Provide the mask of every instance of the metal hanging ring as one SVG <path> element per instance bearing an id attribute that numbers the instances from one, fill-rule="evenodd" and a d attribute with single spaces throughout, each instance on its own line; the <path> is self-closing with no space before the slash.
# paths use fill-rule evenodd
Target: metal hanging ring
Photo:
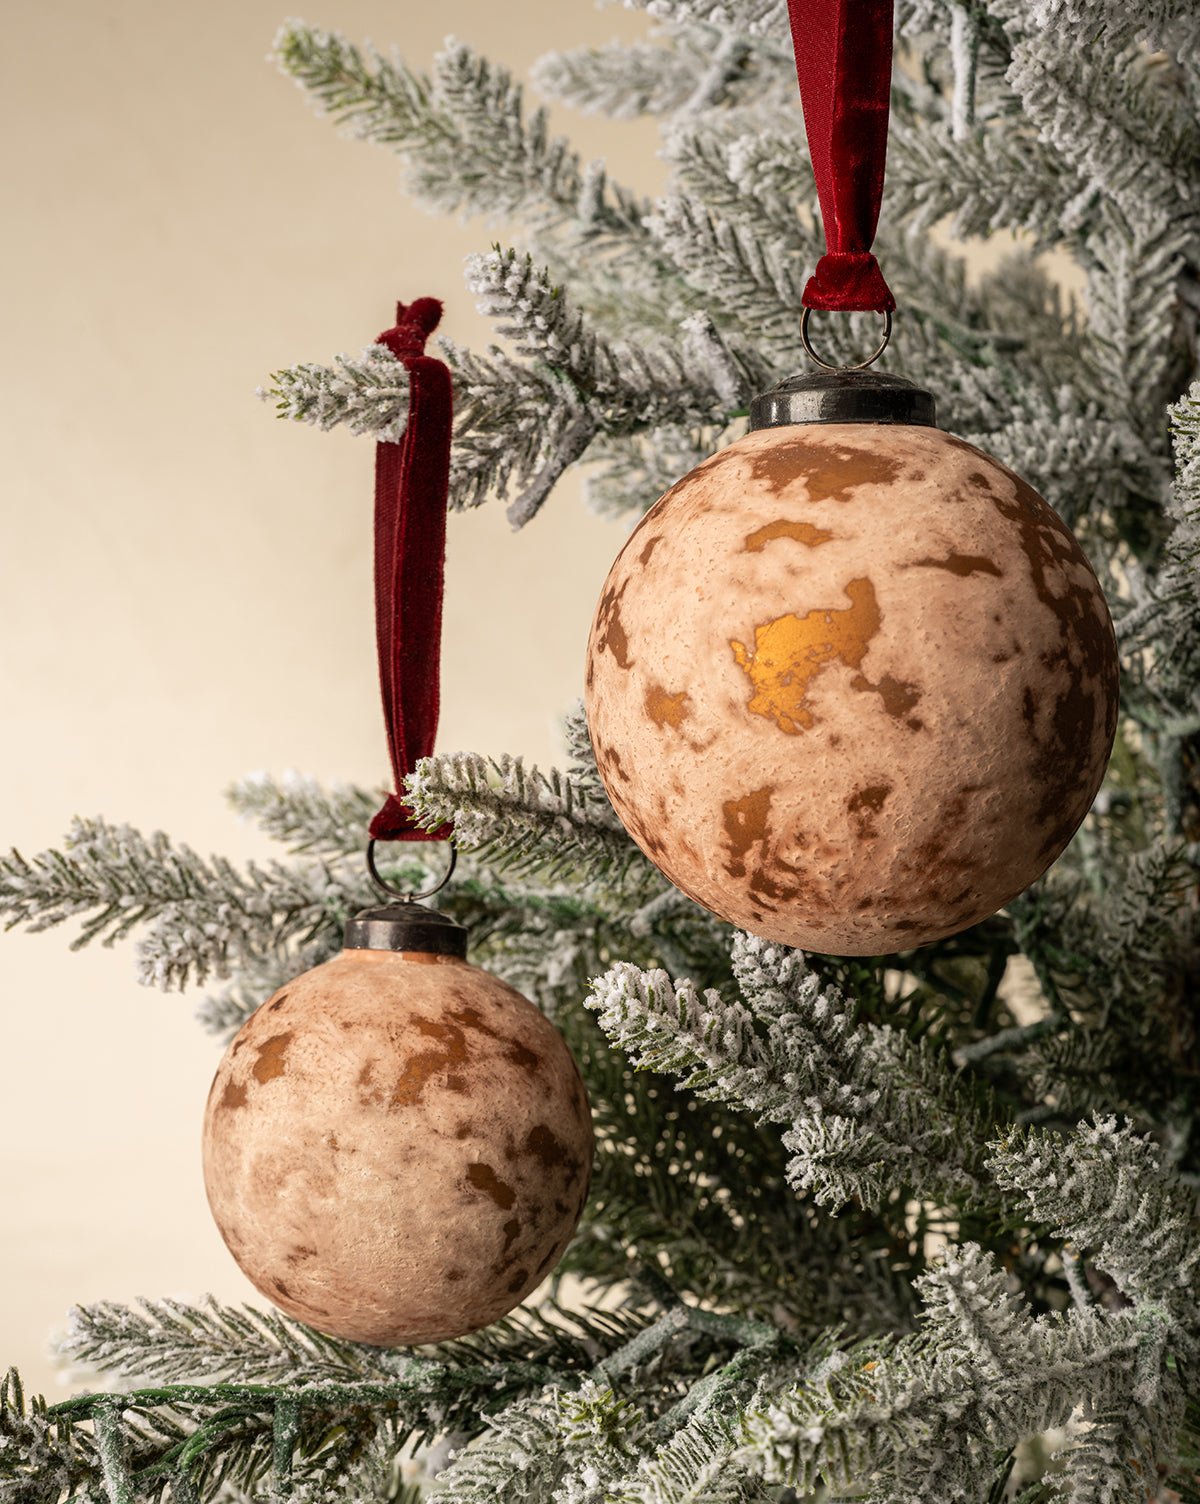
<path id="1" fill-rule="evenodd" d="M 813 310 L 806 306 L 802 311 L 800 323 L 800 339 L 806 354 L 822 369 L 837 373 L 867 369 L 881 356 L 890 341 L 892 330 L 892 314 L 890 310 L 884 313 L 884 330 L 880 344 L 873 354 L 866 360 L 856 365 L 842 366 L 833 366 L 821 359 L 814 351 L 809 341 L 808 332 L 810 316 Z"/>
<path id="2" fill-rule="evenodd" d="M 415 893 L 403 891 L 389 884 L 379 873 L 375 861 L 374 852 L 377 842 L 372 837 L 368 842 L 366 850 L 366 865 L 371 881 L 379 891 L 389 896 L 398 897 L 407 902 L 415 902 L 432 896 L 446 886 L 454 872 L 457 860 L 457 847 L 452 838 L 447 841 L 450 852 L 450 859 L 448 867 L 442 878 L 432 887 L 424 891 Z"/>

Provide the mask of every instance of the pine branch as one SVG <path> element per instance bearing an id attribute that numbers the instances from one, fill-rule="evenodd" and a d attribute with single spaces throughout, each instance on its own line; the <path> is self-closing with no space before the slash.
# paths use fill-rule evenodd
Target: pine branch
<path id="1" fill-rule="evenodd" d="M 798 331 L 805 266 L 816 260 L 816 238 L 802 236 L 799 223 L 785 236 L 767 222 L 753 223 L 755 217 L 764 222 L 768 217 L 757 213 L 753 198 L 748 198 L 744 213 L 736 221 L 714 215 L 707 204 L 685 195 L 664 200 L 649 224 L 663 253 L 677 266 L 686 280 L 709 296 L 732 322 L 784 363 L 796 359 L 799 346 Z"/>
<path id="2" fill-rule="evenodd" d="M 602 1384 L 589 1377 L 577 1390 L 555 1395 L 556 1422 L 568 1455 L 584 1457 L 598 1445 L 610 1453 L 622 1457 L 636 1456 L 648 1425 L 646 1415 L 628 1399 L 617 1395 L 610 1382 Z"/>
<path id="3" fill-rule="evenodd" d="M 1182 61 L 1200 66 L 1200 23 L 1189 0 L 1157 0 L 1131 8 L 1121 0 L 1037 0 L 1031 7 L 1031 19 L 1036 26 L 1065 33 L 1065 40 L 1072 41 L 1084 27 L 1090 36 L 1100 36 L 1111 47 L 1144 40 L 1150 53 L 1164 49 Z"/>
<path id="4" fill-rule="evenodd" d="M 651 1456 L 643 1459 L 636 1472 L 611 1484 L 606 1496 L 617 1504 L 740 1504 L 758 1494 L 744 1468 L 731 1460 L 739 1442 L 735 1428 L 718 1416 L 696 1416 L 674 1434 L 670 1441 Z"/>
<path id="5" fill-rule="evenodd" d="M 606 429 L 626 424 L 635 413 L 640 421 L 712 421 L 715 407 L 726 397 L 703 378 L 708 373 L 690 367 L 679 352 L 662 343 L 649 346 L 615 345 L 594 330 L 560 287 L 553 286 L 545 269 L 513 250 L 468 257 L 466 280 L 468 289 L 477 295 L 479 311 L 494 320 L 498 332 L 515 342 L 517 355 L 545 363 L 590 401 L 600 405 Z"/>
<path id="6" fill-rule="evenodd" d="M 583 48 L 546 54 L 534 64 L 529 77 L 544 98 L 561 102 L 585 114 L 599 113 L 613 119 L 631 119 L 644 114 L 661 115 L 675 113 L 693 96 L 703 72 L 706 61 L 701 53 L 680 46 L 662 47 L 640 42 L 625 46 L 614 42 L 603 48 Z"/>
<path id="7" fill-rule="evenodd" d="M 1143 205 L 1142 216 L 1128 223 L 1109 211 L 1086 242 L 1089 318 L 1085 348 L 1085 359 L 1105 400 L 1106 415 L 1118 422 L 1131 418 L 1144 448 L 1157 456 L 1160 471 L 1151 486 L 1126 500 L 1125 507 L 1137 506 L 1141 525 L 1162 533 L 1161 508 L 1170 484 L 1169 453 L 1162 425 L 1162 407 L 1175 396 L 1180 359 L 1176 321 L 1177 287 L 1188 255 L 1194 256 L 1195 228 L 1164 225 Z"/>
<path id="8" fill-rule="evenodd" d="M 751 38 L 744 33 L 719 31 L 708 25 L 671 27 L 670 46 L 638 43 L 551 53 L 536 62 L 530 76 L 542 96 L 565 103 L 584 113 L 601 113 L 616 120 L 650 114 L 677 118 L 718 107 L 728 110 L 771 102 L 795 104 L 795 74 L 791 56 L 780 39 Z"/>
<path id="9" fill-rule="evenodd" d="M 684 1305 L 666 1288 L 666 1314 L 622 1349 L 596 1366 L 590 1377 L 567 1393 L 551 1391 L 516 1402 L 490 1422 L 487 1433 L 459 1456 L 438 1482 L 455 1501 L 514 1496 L 572 1504 L 607 1498 L 671 1502 L 695 1498 L 745 1498 L 745 1487 L 730 1487 L 724 1478 L 734 1441 L 734 1421 L 758 1378 L 779 1369 L 793 1371 L 793 1348 L 773 1327 Z M 642 1406 L 627 1400 L 616 1392 L 618 1378 L 640 1376 Z M 740 1347 L 731 1360 L 705 1373 L 713 1342 Z M 643 1279 L 659 1286 L 662 1278 L 646 1269 Z"/>
<path id="10" fill-rule="evenodd" d="M 1093 1248 L 1092 1259 L 1131 1300 L 1164 1307 L 1173 1321 L 1173 1339 L 1186 1355 L 1200 1342 L 1200 1307 L 1195 1288 L 1200 1262 L 1200 1237 L 1193 1226 L 1195 1196 L 1173 1175 L 1163 1171 L 1153 1140 L 1136 1135 L 1131 1122 L 1118 1129 L 1116 1118 L 1096 1115 L 1091 1124 L 1080 1124 L 1066 1140 L 1045 1130 L 1030 1129 L 999 1140 L 988 1163 L 999 1184 L 1023 1197 L 1032 1216 L 1081 1248 Z"/>
<path id="11" fill-rule="evenodd" d="M 881 1322 L 886 1329 L 911 1324 L 912 1291 L 883 1253 L 897 1238 L 897 1220 L 854 1213 L 835 1219 L 815 1215 L 810 1201 L 789 1193 L 786 1178 L 788 1156 L 774 1130 L 755 1126 L 745 1114 L 698 1098 L 669 1077 L 631 1069 L 627 1055 L 610 1046 L 588 1018 L 578 1019 L 574 997 L 559 1019 L 590 1088 L 597 1139 L 593 1188 L 577 1238 L 565 1256 L 563 1268 L 607 1286 L 625 1282 L 629 1256 L 660 1260 L 674 1282 L 698 1300 L 757 1314 L 805 1332 L 842 1324 L 857 1333 Z M 627 936 L 612 936 L 608 950 L 629 942 Z"/>
<path id="12" fill-rule="evenodd" d="M 456 397 L 455 434 L 451 456 L 450 487 L 451 504 L 460 509 L 477 506 L 490 494 L 503 495 L 513 482 L 543 495 L 565 467 L 584 452 L 596 429 L 595 420 L 578 394 L 550 370 L 515 361 L 493 346 L 484 358 L 440 338 L 439 346 L 451 369 Z"/>
<path id="13" fill-rule="evenodd" d="M 450 501 L 457 510 L 476 506 L 491 492 L 502 494 L 513 479 L 528 486 L 509 515 L 517 526 L 530 519 L 566 467 L 582 456 L 598 424 L 568 383 L 549 370 L 532 370 L 492 349 L 487 360 L 457 349 L 449 340 L 438 341 L 450 364 L 456 393 L 455 426 L 451 452 Z M 407 420 L 407 385 L 401 416 L 389 393 L 380 398 L 375 379 L 380 357 L 353 363 L 339 356 L 336 370 L 309 363 L 276 373 L 272 390 L 280 416 L 318 423 L 324 429 L 346 422 L 354 432 L 393 442 L 401 436 Z"/>
<path id="14" fill-rule="evenodd" d="M 8 928 L 19 923 L 36 932 L 88 914 L 71 948 L 77 949 L 97 939 L 110 946 L 140 924 L 153 925 L 138 949 L 139 981 L 173 991 L 209 975 L 227 976 L 233 963 L 298 937 L 305 943 L 344 924 L 352 894 L 323 863 L 288 870 L 275 862 L 264 868 L 251 862 L 241 874 L 220 856 L 206 862 L 186 846 L 173 846 L 162 832 L 147 838 L 128 826 L 113 826 L 101 820 L 75 820 L 62 851 L 49 850 L 28 861 L 15 851 L 0 861 L 0 911 L 8 916 Z"/>
<path id="15" fill-rule="evenodd" d="M 223 1488 L 249 1488 L 268 1479 L 276 1496 L 309 1485 L 310 1497 L 320 1497 L 363 1478 L 381 1445 L 392 1456 L 412 1435 L 429 1435 L 430 1374 L 413 1358 L 414 1371 L 384 1382 L 311 1383 L 296 1389 L 257 1385 L 182 1385 L 136 1390 L 119 1395 L 86 1394 L 46 1409 L 41 1401 L 26 1418 L 10 1404 L 0 1410 L 0 1478 L 10 1498 L 58 1501 L 63 1486 L 72 1488 L 71 1498 L 109 1504 L 160 1501 L 169 1486 L 173 1498 L 222 1497 Z M 444 1391 L 474 1389 L 472 1411 L 486 1403 L 495 1386 L 462 1371 L 448 1370 L 438 1376 Z M 45 1493 L 30 1491 L 30 1482 L 51 1483 Z M 81 1429 L 90 1421 L 94 1435 Z"/>
<path id="16" fill-rule="evenodd" d="M 1030 1360 L 1029 1311 L 1011 1290 L 1007 1276 L 976 1243 L 968 1243 L 959 1247 L 948 1247 L 940 1261 L 913 1282 L 922 1297 L 921 1326 L 930 1351 L 955 1355 L 966 1349 L 984 1372 L 994 1378 L 1013 1373 Z"/>
<path id="17" fill-rule="evenodd" d="M 564 470 L 583 456 L 597 435 L 630 433 L 676 423 L 724 423 L 723 404 L 736 401 L 755 364 L 738 346 L 729 349 L 699 314 L 685 325 L 683 341 L 675 349 L 664 341 L 648 356 L 612 350 L 611 383 L 595 393 L 573 381 L 569 370 L 559 370 L 546 363 L 526 364 L 491 346 L 486 358 L 439 341 L 452 370 L 458 406 L 451 460 L 451 500 L 457 508 L 476 506 L 490 494 L 502 494 L 514 484 L 522 488 L 507 513 L 517 528 L 534 516 Z M 533 272 L 539 305 L 554 303 L 553 291 L 541 272 Z"/>
<path id="18" fill-rule="evenodd" d="M 638 517 L 650 508 L 677 480 L 706 459 L 734 435 L 707 428 L 693 430 L 668 424 L 630 435 L 600 437 L 591 444 L 588 454 L 589 463 L 583 479 L 585 503 L 590 511 L 603 517 L 619 517 L 631 512 Z"/>
<path id="19" fill-rule="evenodd" d="M 490 64 L 461 43 L 453 43 L 436 57 L 431 78 L 414 72 L 397 55 L 388 61 L 369 48 L 361 52 L 339 35 L 288 22 L 277 36 L 273 54 L 284 71 L 351 135 L 396 150 L 409 163 L 409 192 L 439 212 L 521 216 L 545 230 L 577 218 L 584 181 L 577 156 L 559 139 L 549 139 L 545 112 L 540 110 L 525 118 L 522 91 L 508 71 Z M 616 190 L 590 208 L 591 226 L 625 238 L 638 231 L 634 196 Z"/>
<path id="20" fill-rule="evenodd" d="M 1065 1424 L 1081 1402 L 1090 1417 L 1123 1412 L 1152 1476 L 1155 1462 L 1169 1467 L 1176 1456 L 1181 1392 L 1153 1335 L 1147 1360 L 1146 1328 L 1132 1312 L 1075 1311 L 1036 1319 L 1012 1307 L 989 1313 L 969 1287 L 976 1271 L 995 1287 L 998 1271 L 971 1250 L 949 1249 L 946 1263 L 923 1283 L 942 1287 L 936 1296 L 943 1313 L 951 1297 L 960 1308 L 960 1340 L 939 1354 L 937 1306 L 931 1336 L 870 1343 L 834 1355 L 821 1381 L 792 1389 L 753 1408 L 744 1421 L 742 1459 L 768 1480 L 807 1494 L 821 1481 L 841 1491 L 858 1492 L 870 1480 L 873 1498 L 917 1498 L 937 1504 L 968 1500 L 985 1504 L 1004 1475 L 996 1463 L 1027 1437 Z M 1103 1482 L 1123 1487 L 1126 1457 L 1116 1457 Z M 996 1373 L 996 1353 L 1023 1353 L 1020 1366 Z M 1157 1363 L 1160 1384 L 1154 1396 L 1142 1387 L 1150 1367 Z M 989 1328 L 989 1341 L 980 1340 L 979 1322 Z M 1094 1447 L 1095 1433 L 1086 1433 L 1084 1445 Z"/>
<path id="21" fill-rule="evenodd" d="M 1200 381 L 1196 381 L 1180 401 L 1169 408 L 1176 466 L 1176 477 L 1166 509 L 1177 525 L 1171 535 L 1170 585 L 1200 600 L 1200 459 Z"/>
<path id="22" fill-rule="evenodd" d="M 226 1484 L 249 1486 L 269 1476 L 279 1494 L 306 1483 L 323 1491 L 385 1479 L 391 1459 L 413 1438 L 428 1440 L 443 1430 L 469 1437 L 506 1406 L 521 1409 L 548 1386 L 574 1388 L 600 1363 L 617 1376 L 639 1357 L 649 1358 L 689 1322 L 686 1315 L 653 1331 L 646 1318 L 605 1311 L 572 1314 L 523 1312 L 469 1338 L 422 1352 L 383 1350 L 324 1337 L 280 1315 L 221 1307 L 211 1300 L 201 1310 L 174 1302 L 143 1303 L 141 1311 L 107 1303 L 77 1311 L 66 1351 L 72 1358 L 129 1376 L 185 1379 L 116 1395 L 86 1394 L 48 1409 L 38 1401 L 27 1414 L 16 1375 L 0 1388 L 0 1481 L 19 1480 L 14 1499 L 58 1499 L 61 1487 L 108 1490 L 71 1497 L 158 1499 L 169 1483 L 174 1498 L 213 1497 Z M 196 1373 L 254 1375 L 268 1382 L 187 1383 Z M 36 1492 L 32 1479 L 55 1478 L 51 1493 Z M 95 1436 L 80 1428 L 91 1421 Z"/>
<path id="23" fill-rule="evenodd" d="M 1090 519 L 1099 519 L 1125 503 L 1131 489 L 1145 487 L 1152 461 L 1131 422 L 1102 416 L 1093 402 L 1085 411 L 1059 411 L 1036 417 L 1018 418 L 985 433 L 967 434 L 968 439 L 1025 478 L 1068 524 L 1084 529 Z M 1057 394 L 1070 400 L 1074 393 Z"/>
<path id="24" fill-rule="evenodd" d="M 290 850 L 297 853 L 318 853 L 331 856 L 359 856 L 366 848 L 369 826 L 383 795 L 349 785 L 334 784 L 327 790 L 314 779 L 289 772 L 280 780 L 261 772 L 231 785 L 226 792 L 227 803 L 240 815 L 253 819 L 271 838 L 288 844 Z"/>
<path id="25" fill-rule="evenodd" d="M 726 1002 L 715 988 L 700 994 L 691 984 L 620 962 L 594 984 L 588 1003 L 613 1042 L 630 1052 L 637 1067 L 677 1073 L 701 1098 L 730 1102 L 760 1120 L 790 1125 L 782 1141 L 795 1155 L 788 1168 L 788 1180 L 798 1189 L 812 1189 L 819 1203 L 878 1205 L 889 1190 L 903 1184 L 932 1199 L 969 1200 L 981 1193 L 981 1173 L 974 1160 L 980 1139 L 976 1110 L 928 1043 L 911 1043 L 895 1030 L 878 1025 L 854 1028 L 854 1008 L 834 988 L 822 988 L 816 975 L 800 970 L 796 956 L 749 937 L 738 937 L 734 965 L 749 951 L 758 974 L 771 984 L 751 993 L 753 1010 L 739 1002 Z"/>
<path id="26" fill-rule="evenodd" d="M 489 363 L 447 346 L 459 389 L 466 401 L 451 477 L 457 493 L 499 489 L 511 475 L 528 484 L 507 515 L 519 527 L 534 515 L 565 468 L 582 457 L 596 435 L 672 425 L 722 424 L 728 407 L 747 401 L 761 365 L 738 349 L 731 349 L 702 314 L 684 321 L 682 341 L 677 345 L 661 340 L 645 345 L 612 342 L 601 335 L 530 257 L 498 250 L 469 259 L 467 279 L 482 312 L 497 321 L 498 332 L 515 341 L 518 354 L 538 364 L 521 368 L 492 348 Z M 538 387 L 537 410 L 515 421 L 526 442 L 514 455 L 512 442 L 514 379 L 519 386 Z"/>
<path id="27" fill-rule="evenodd" d="M 564 1473 L 563 1443 L 556 1424 L 552 1401 L 541 1398 L 520 1401 L 491 1422 L 486 1436 L 458 1455 L 439 1477 L 439 1494 L 450 1504 L 492 1504 L 498 1499 L 520 1498 L 536 1504 L 548 1501 Z"/>
<path id="28" fill-rule="evenodd" d="M 7 1504 L 57 1504 L 63 1496 L 74 1497 L 80 1487 L 100 1473 L 95 1440 L 91 1434 L 69 1425 L 56 1425 L 49 1419 L 45 1402 L 40 1396 L 27 1403 L 18 1370 L 11 1368 L 0 1382 L 0 1487 Z"/>
<path id="29" fill-rule="evenodd" d="M 59 1358 L 110 1375 L 161 1385 L 187 1380 L 194 1384 L 234 1378 L 240 1383 L 264 1382 L 279 1385 L 314 1382 L 385 1381 L 395 1375 L 395 1365 L 386 1351 L 326 1336 L 278 1312 L 222 1305 L 209 1296 L 198 1306 L 168 1299 L 127 1306 L 108 1301 L 72 1308 L 67 1334 L 57 1348 Z"/>
<path id="30" fill-rule="evenodd" d="M 1050 977 L 1050 996 L 1069 995 L 1076 1006 L 1090 1006 L 1100 1027 L 1114 1035 L 1119 1030 L 1126 1035 L 1121 1047 L 1141 1054 L 1154 1043 L 1146 1024 L 1156 1015 L 1165 978 L 1186 968 L 1189 936 L 1174 916 L 1187 903 L 1196 875 L 1185 850 L 1173 841 L 1158 840 L 1142 850 L 1127 854 L 1108 853 L 1101 892 L 1092 899 L 1043 904 L 1038 889 L 1030 890 L 1010 906 L 1024 951 L 1032 957 L 1041 957 Z"/>
<path id="31" fill-rule="evenodd" d="M 666 139 L 666 154 L 674 169 L 672 188 L 681 195 L 704 202 L 723 216 L 747 212 L 762 216 L 784 237 L 796 234 L 798 217 L 802 222 L 812 209 L 811 161 L 794 91 L 796 82 L 789 63 L 787 104 L 767 115 L 760 109 L 735 109 L 686 117 L 673 123 Z"/>
<path id="32" fill-rule="evenodd" d="M 917 124 L 893 118 L 889 139 L 887 180 L 889 213 L 908 222 L 911 231 L 921 232 L 950 215 L 949 233 L 957 239 L 1005 230 L 1025 230 L 1044 242 L 1055 243 L 1069 230 L 1077 230 L 1080 196 L 1087 187 L 1092 198 L 1091 181 L 1072 171 L 1061 155 L 1030 131 L 1017 127 L 1001 131 L 979 128 L 962 141 L 925 122 Z"/>
<path id="33" fill-rule="evenodd" d="M 1017 420 L 1060 420 L 1050 395 L 1061 389 L 1067 342 L 1063 319 L 1040 274 L 1030 271 L 1024 279 L 1043 295 L 1037 318 L 1027 292 L 1021 321 L 1028 335 L 1004 336 L 987 324 L 988 302 L 1010 304 L 1009 283 L 998 281 L 979 291 L 969 288 L 960 262 L 913 238 L 882 232 L 877 245 L 887 261 L 890 282 L 904 301 L 904 319 L 897 321 L 893 347 L 906 375 L 926 384 L 937 394 L 942 421 L 960 432 L 1003 433 Z M 771 368 L 761 374 L 768 381 L 802 360 L 798 332 L 803 281 L 821 249 L 819 225 L 806 230 L 792 207 L 756 185 L 756 167 L 741 164 L 754 156 L 713 126 L 678 138 L 686 173 L 703 179 L 704 199 L 686 195 L 665 201 L 650 223 L 662 247 L 689 282 L 705 291 L 718 322 L 749 331 L 769 356 Z M 869 315 L 823 323 L 821 334 L 833 359 L 848 363 L 858 359 L 875 332 Z M 801 154 L 796 175 L 807 174 L 807 163 Z M 1096 470 L 1112 485 L 1097 456 Z"/>
<path id="34" fill-rule="evenodd" d="M 787 38 L 788 20 L 786 0 L 629 0 L 632 7 L 646 10 L 655 19 L 682 26 L 710 26 L 722 31 L 731 31 L 753 37 L 768 37 Z"/>
<path id="35" fill-rule="evenodd" d="M 354 434 L 372 434 L 380 441 L 399 442 L 407 425 L 409 398 L 409 378 L 404 366 L 385 346 L 373 345 L 363 350 L 360 357 L 335 356 L 332 367 L 306 362 L 271 374 L 272 387 L 258 392 L 263 401 L 273 397 L 278 418 L 309 423 L 324 431 L 343 424 Z"/>
<path id="36" fill-rule="evenodd" d="M 584 703 L 580 698 L 564 714 L 562 724 L 563 738 L 570 762 L 569 774 L 576 783 L 585 786 L 598 796 L 606 797 L 590 737 Z"/>
<path id="37" fill-rule="evenodd" d="M 1138 52 L 1113 45 L 1079 46 L 1076 37 L 1051 30 L 1035 32 L 1015 45 L 1008 80 L 1029 119 L 1079 174 L 1099 187 L 1101 194 L 1113 200 L 1130 226 L 1145 223 L 1148 209 L 1160 222 L 1193 216 L 1200 175 L 1196 147 L 1196 122 L 1186 120 L 1143 69 Z"/>
<path id="38" fill-rule="evenodd" d="M 516 758 L 486 759 L 476 754 L 446 754 L 422 760 L 405 785 L 415 812 L 427 828 L 452 820 L 458 843 L 496 864 L 519 873 L 535 871 L 548 880 L 570 872 L 577 882 L 615 884 L 637 889 L 656 885 L 656 874 L 624 831 L 605 795 L 592 784 L 554 770 L 545 775 Z"/>

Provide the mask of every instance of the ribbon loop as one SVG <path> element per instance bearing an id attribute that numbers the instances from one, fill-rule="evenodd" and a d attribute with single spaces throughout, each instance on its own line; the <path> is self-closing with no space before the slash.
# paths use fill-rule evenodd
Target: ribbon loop
<path id="1" fill-rule="evenodd" d="M 814 272 L 805 287 L 802 299 L 804 307 L 819 310 L 834 310 L 892 312 L 895 307 L 895 300 L 883 277 L 876 258 L 870 253 L 827 252 L 818 262 Z"/>
<path id="2" fill-rule="evenodd" d="M 425 297 L 409 305 L 397 304 L 397 324 L 377 339 L 404 363 L 410 379 L 409 415 L 405 433 L 399 443 L 381 442 L 376 447 L 375 496 L 375 572 L 376 630 L 382 699 L 395 788 L 371 822 L 369 833 L 374 840 L 422 841 L 447 839 L 451 825 L 423 831 L 403 797 L 403 782 L 419 760 L 433 753 L 440 703 L 440 645 L 452 406 L 451 376 L 444 363 L 423 353 L 425 341 L 441 319 L 442 303 Z"/>
<path id="3" fill-rule="evenodd" d="M 887 146 L 893 31 L 893 0 L 788 0 L 798 79 L 827 247 L 803 293 L 803 305 L 820 310 L 892 312 L 897 305 L 871 252 L 881 202 Z"/>

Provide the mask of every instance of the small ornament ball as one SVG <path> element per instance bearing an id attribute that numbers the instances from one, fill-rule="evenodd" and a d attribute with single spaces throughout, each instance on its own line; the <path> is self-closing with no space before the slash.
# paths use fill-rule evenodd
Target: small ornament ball
<path id="1" fill-rule="evenodd" d="M 629 834 L 677 887 L 708 909 L 759 936 L 821 953 L 886 954 L 952 935 L 995 912 L 1037 878 L 1064 850 L 1100 787 L 1117 725 L 1118 665 L 1112 624 L 1099 583 L 1069 528 L 1023 480 L 978 449 L 930 425 L 817 422 L 761 428 L 714 454 L 664 495 L 635 529 L 610 572 L 593 625 L 587 673 L 587 720 L 603 782 Z"/>
<path id="2" fill-rule="evenodd" d="M 455 956 L 349 948 L 285 987 L 257 1010 L 233 1040 L 212 1083 L 203 1130 L 204 1173 L 210 1206 L 226 1244 L 252 1283 L 281 1310 L 327 1334 L 380 1346 L 419 1344 L 457 1337 L 494 1321 L 519 1303 L 558 1262 L 577 1224 L 589 1189 L 594 1135 L 584 1086 L 563 1038 L 539 1010 L 507 985 Z"/>

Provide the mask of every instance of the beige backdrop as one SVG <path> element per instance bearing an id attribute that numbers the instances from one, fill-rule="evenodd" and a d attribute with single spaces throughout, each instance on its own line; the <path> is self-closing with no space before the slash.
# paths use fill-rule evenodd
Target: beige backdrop
<path id="1" fill-rule="evenodd" d="M 3 95 L 5 155 L 3 477 L 0 844 L 32 853 L 58 843 L 73 814 L 97 814 L 241 858 L 272 850 L 225 809 L 220 790 L 247 771 L 295 768 L 329 779 L 381 781 L 386 762 L 374 677 L 370 555 L 371 443 L 276 421 L 252 394 L 273 368 L 359 349 L 387 324 L 396 297 L 443 296 L 448 334 L 479 346 L 488 335 L 461 284 L 460 259 L 504 231 L 430 218 L 399 195 L 396 159 L 338 135 L 265 60 L 284 0 L 49 0 L 6 7 Z M 43 935 L 0 934 L 2 1140 L 0 1144 L 0 1368 L 16 1362 L 32 1388 L 63 1397 L 43 1348 L 72 1303 L 151 1296 L 252 1296 L 208 1219 L 198 1162 L 198 1125 L 217 1050 L 191 1019 L 193 999 L 138 988 L 130 945 L 70 953 L 70 925 Z M 593 601 L 623 532 L 588 517 L 567 482 L 538 522 L 513 538 L 495 506 L 451 521 L 440 747 L 558 757 L 557 716 L 580 692 L 580 662 Z M 522 72 L 545 49 L 641 34 L 643 17 L 583 0 L 451 0 L 443 7 L 404 0 L 314 0 L 306 20 L 400 48 L 423 66 L 450 31 Z M 613 173 L 650 192 L 661 179 L 652 130 L 555 115 L 588 157 L 606 154 Z"/>

